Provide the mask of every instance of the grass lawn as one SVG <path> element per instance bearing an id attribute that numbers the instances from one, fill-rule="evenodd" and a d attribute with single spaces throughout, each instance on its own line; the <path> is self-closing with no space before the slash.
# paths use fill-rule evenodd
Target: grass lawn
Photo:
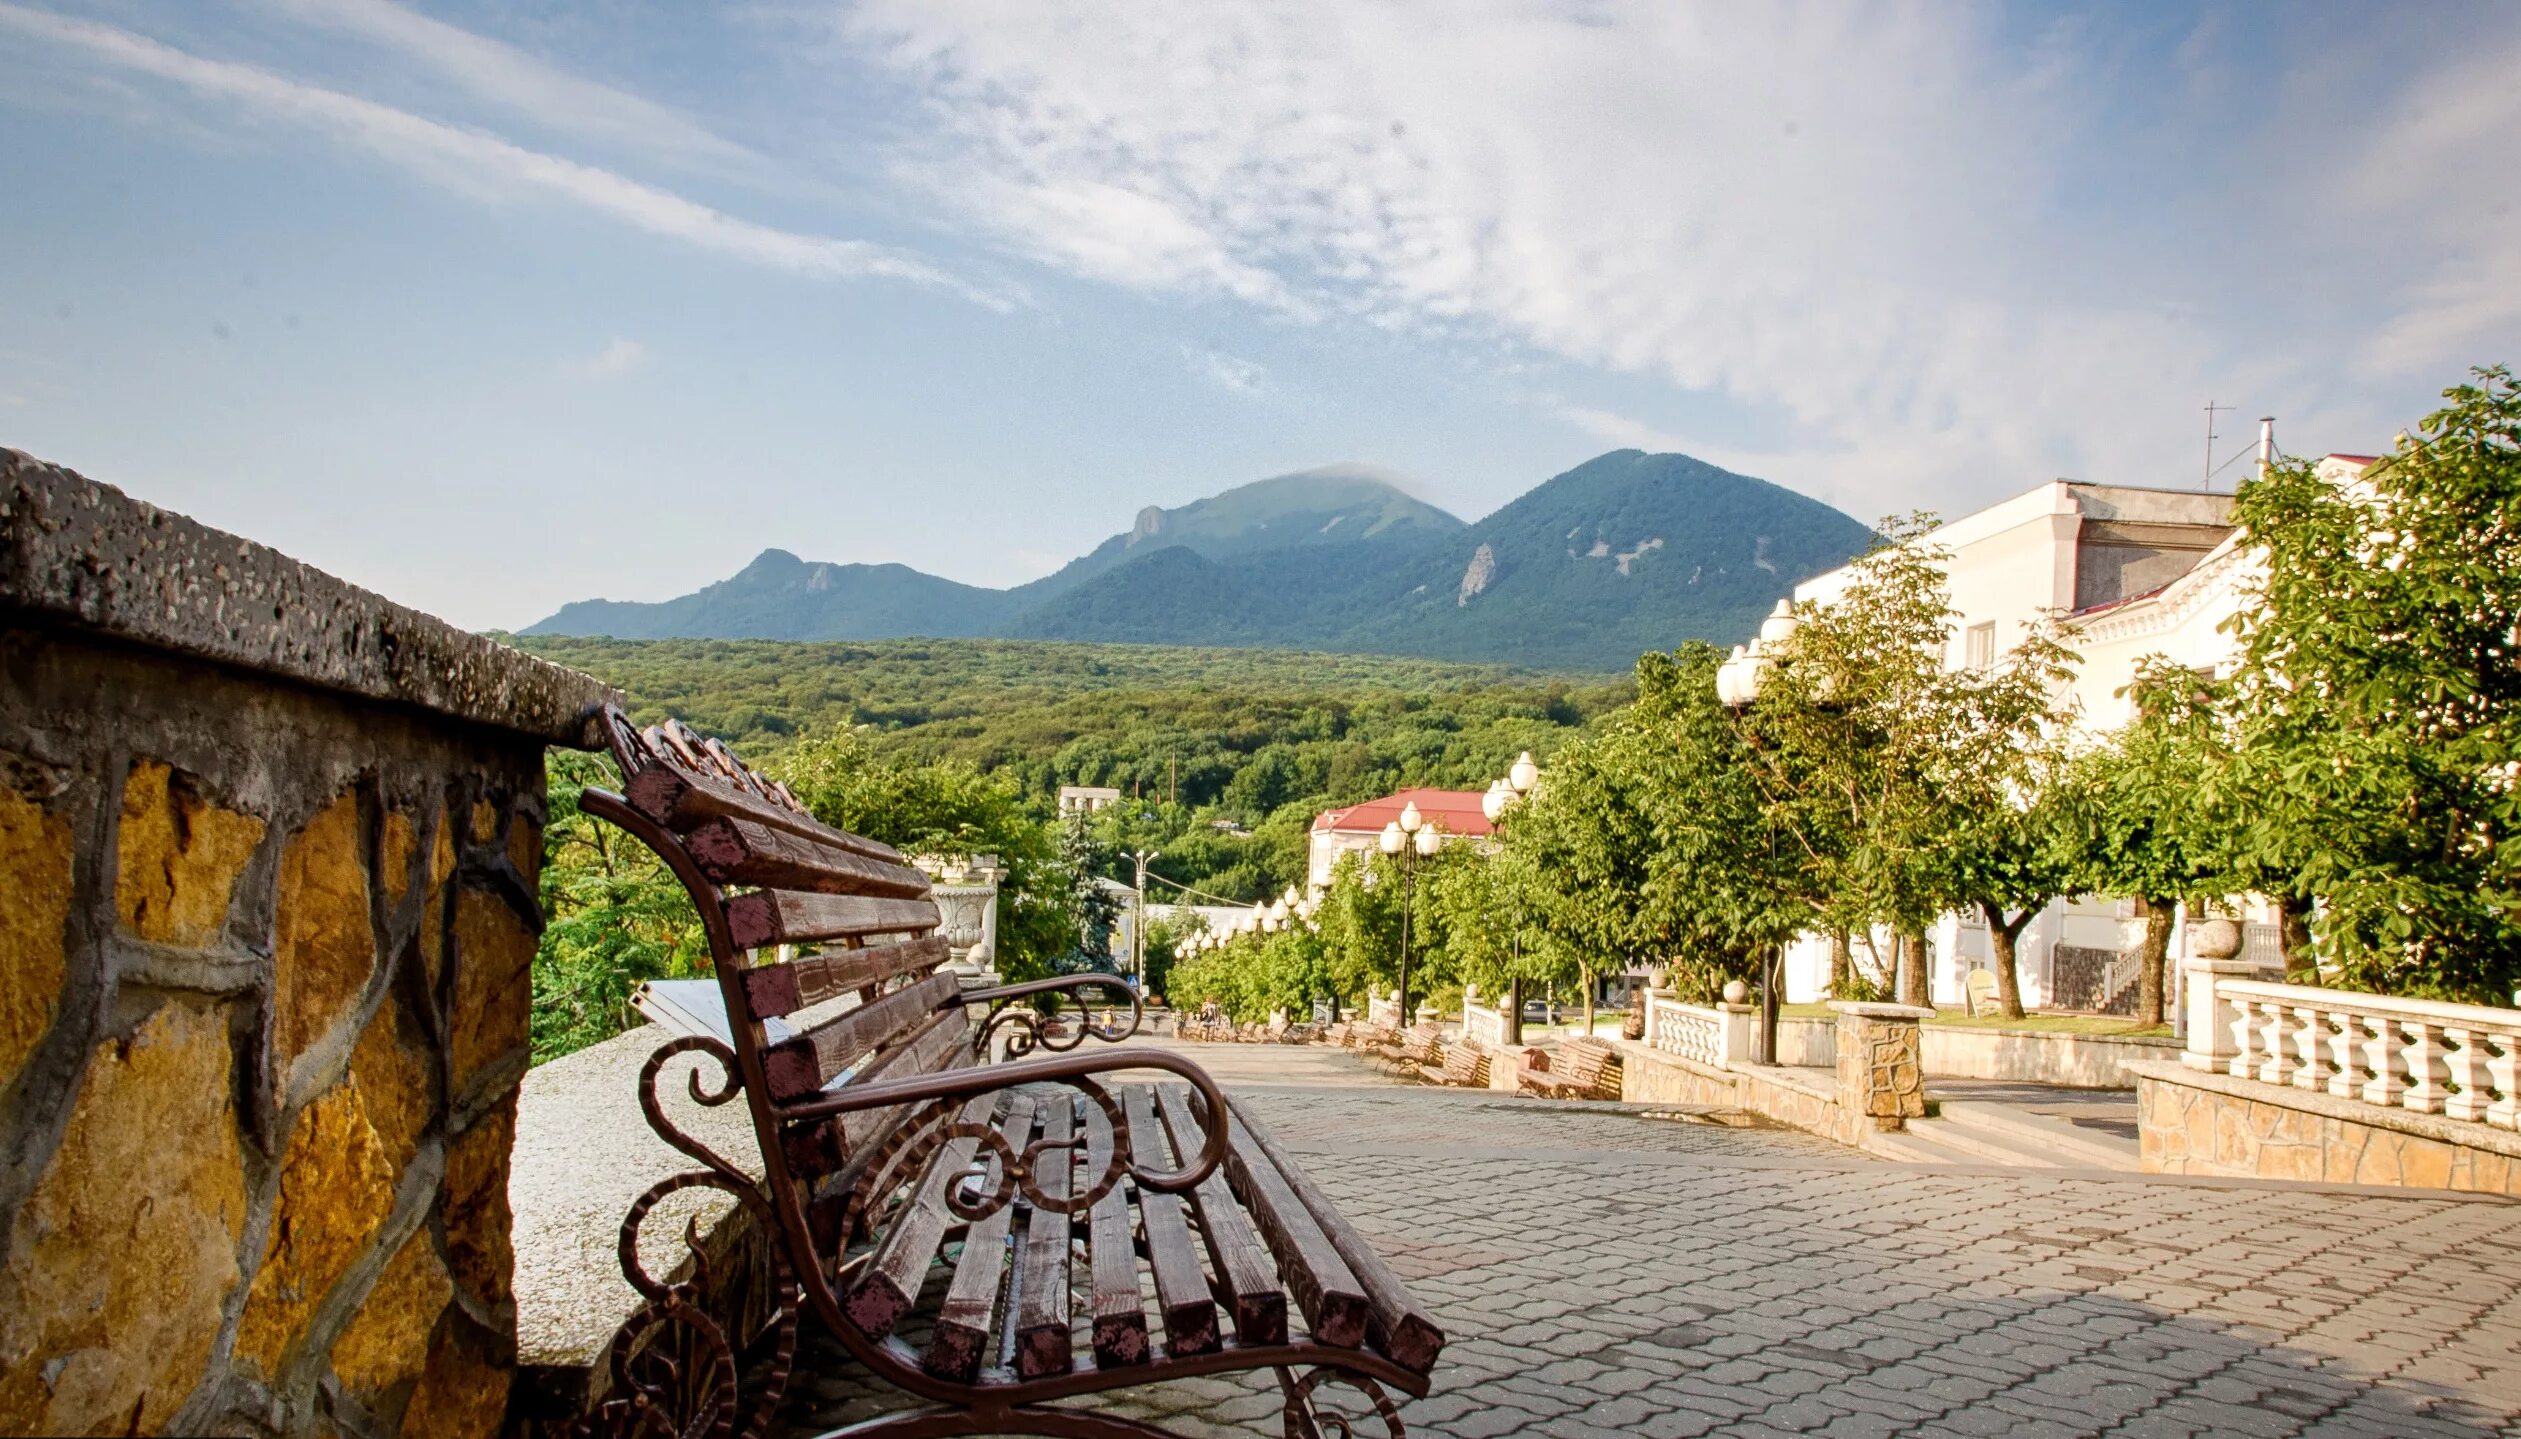
<path id="1" fill-rule="evenodd" d="M 2006 1019 L 1998 1015 L 1972 1016 L 1959 1009 L 1943 1010 L 1925 1024 L 1956 1027 L 2000 1028 L 2041 1032 L 2159 1038 L 2171 1038 L 2172 1032 L 2168 1024 L 2140 1028 L 2130 1020 L 2114 1016 L 2061 1013 L 2054 1014 L 2033 1012 L 2020 1019 Z M 1831 1012 L 1826 1003 L 1807 1003 L 1782 1006 L 1782 1017 L 1830 1018 Z"/>

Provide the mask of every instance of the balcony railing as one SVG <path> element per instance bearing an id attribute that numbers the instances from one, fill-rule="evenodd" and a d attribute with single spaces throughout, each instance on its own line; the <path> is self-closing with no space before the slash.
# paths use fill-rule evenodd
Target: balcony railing
<path id="1" fill-rule="evenodd" d="M 1721 1004 L 1711 1007 L 1682 1003 L 1668 989 L 1647 991 L 1645 1042 L 1650 1048 L 1714 1068 L 1726 1068 L 1751 1060 L 1754 1042 L 1754 1010 L 1748 1005 Z"/>

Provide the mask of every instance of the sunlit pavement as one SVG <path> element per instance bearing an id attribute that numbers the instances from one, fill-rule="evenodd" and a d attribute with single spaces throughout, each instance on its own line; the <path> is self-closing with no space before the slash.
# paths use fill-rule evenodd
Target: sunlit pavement
<path id="1" fill-rule="evenodd" d="M 1452 1337 L 1431 1396 L 1402 1410 L 1413 1432 L 1477 1439 L 1495 1435 L 2204 1435 L 2521 1435 L 2521 1205 L 2246 1182 L 1882 1164 L 1806 1134 L 1654 1119 L 1631 1109 L 1429 1089 L 1379 1077 L 1357 1056 L 1317 1047 L 1159 1043 L 1193 1057 L 1251 1102 L 1428 1304 Z M 1281 1434 L 1279 1394 L 1268 1374 L 1153 1386 L 1107 1399 L 1116 1411 L 1190 1435 Z M 785 1410 L 783 1435 L 812 1434 L 902 1404 L 821 1339 L 810 1339 Z"/>

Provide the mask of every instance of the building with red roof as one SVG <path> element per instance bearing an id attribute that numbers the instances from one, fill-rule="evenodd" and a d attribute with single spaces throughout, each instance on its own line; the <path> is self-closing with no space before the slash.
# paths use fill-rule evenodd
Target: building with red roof
<path id="1" fill-rule="evenodd" d="M 1348 807 L 1318 812 L 1311 825 L 1307 885 L 1316 889 L 1327 885 L 1338 856 L 1344 852 L 1374 853 L 1385 825 L 1397 820 L 1406 806 L 1415 803 L 1424 822 L 1435 824 L 1447 841 L 1490 836 L 1493 828 L 1483 809 L 1484 792 L 1410 788 Z"/>

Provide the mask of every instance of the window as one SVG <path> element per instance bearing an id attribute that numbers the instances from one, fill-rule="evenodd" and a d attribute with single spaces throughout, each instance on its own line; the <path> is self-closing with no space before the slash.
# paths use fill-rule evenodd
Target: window
<path id="1" fill-rule="evenodd" d="M 1965 667 L 1974 670 L 1985 670 L 1992 667 L 1995 657 L 1995 626 L 1992 621 L 1969 626 L 1965 632 Z"/>

